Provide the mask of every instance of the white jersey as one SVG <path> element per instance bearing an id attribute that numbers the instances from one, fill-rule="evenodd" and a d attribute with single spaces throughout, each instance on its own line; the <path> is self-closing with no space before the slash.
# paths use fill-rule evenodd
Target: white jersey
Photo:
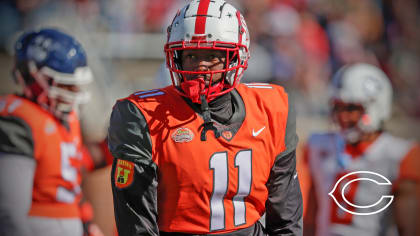
<path id="1" fill-rule="evenodd" d="M 411 149 L 414 143 L 401 138 L 395 137 L 387 133 L 381 134 L 359 157 L 353 157 L 345 152 L 345 143 L 341 136 L 335 133 L 326 133 L 322 134 L 315 134 L 310 137 L 308 143 L 308 158 L 310 169 L 312 174 L 318 201 L 318 207 L 316 219 L 317 236 L 336 235 L 354 235 L 361 236 L 382 235 L 386 224 L 384 221 L 388 219 L 390 207 L 385 210 L 372 215 L 357 215 L 346 212 L 340 208 L 329 194 L 333 189 L 336 183 L 343 176 L 349 173 L 357 171 L 368 171 L 377 173 L 383 176 L 392 182 L 396 181 L 399 175 L 399 167 L 402 160 Z M 345 187 L 345 197 L 349 202 L 359 206 L 365 206 L 372 205 L 378 201 L 382 196 L 392 195 L 392 185 L 378 185 L 371 181 L 355 181 Z M 343 207 L 351 211 L 360 212 L 355 210 L 351 205 L 346 203 L 340 195 L 343 188 L 348 181 L 341 181 L 333 195 Z M 384 204 L 379 204 L 372 208 L 378 210 L 385 206 Z M 359 174 L 356 178 L 364 178 L 363 174 Z M 356 175 L 352 175 L 354 180 Z"/>

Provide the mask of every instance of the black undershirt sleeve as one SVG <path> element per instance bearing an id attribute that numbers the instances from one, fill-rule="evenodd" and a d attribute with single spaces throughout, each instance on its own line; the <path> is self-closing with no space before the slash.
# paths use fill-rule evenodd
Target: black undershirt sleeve
<path id="1" fill-rule="evenodd" d="M 109 148 L 114 158 L 111 175 L 111 179 L 114 203 L 114 210 L 117 227 L 119 235 L 159 235 L 157 223 L 157 166 L 152 160 L 152 144 L 147 123 L 141 111 L 130 101 L 125 100 L 117 102 L 113 109 L 110 121 L 110 126 L 108 132 L 108 142 Z M 133 181 L 128 187 L 120 188 L 115 185 L 115 170 L 118 159 L 130 161 L 134 163 L 134 170 Z"/>
<path id="2" fill-rule="evenodd" d="M 267 186 L 269 190 L 269 195 L 266 204 L 266 230 L 269 235 L 302 235 L 302 218 L 303 212 L 302 197 L 299 183 L 296 171 L 296 152 L 293 151 L 278 159 L 272 169 Z"/>
<path id="3" fill-rule="evenodd" d="M 296 170 L 296 149 L 298 141 L 298 137 L 296 133 L 296 116 L 293 101 L 289 95 L 288 110 L 288 115 L 285 138 L 286 150 L 280 153 L 276 158 L 274 165 L 271 170 L 270 176 L 267 185 L 269 193 L 268 199 L 266 203 L 266 230 L 269 235 L 303 235 L 303 204 L 301 191 Z"/>

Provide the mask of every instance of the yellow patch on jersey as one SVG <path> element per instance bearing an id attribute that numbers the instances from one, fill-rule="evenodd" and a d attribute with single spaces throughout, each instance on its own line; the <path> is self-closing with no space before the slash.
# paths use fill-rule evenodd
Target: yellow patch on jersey
<path id="1" fill-rule="evenodd" d="M 133 180 L 134 170 L 134 163 L 129 161 L 123 160 L 118 159 L 115 171 L 115 186 L 119 188 L 123 188 L 127 187 L 131 184 Z"/>

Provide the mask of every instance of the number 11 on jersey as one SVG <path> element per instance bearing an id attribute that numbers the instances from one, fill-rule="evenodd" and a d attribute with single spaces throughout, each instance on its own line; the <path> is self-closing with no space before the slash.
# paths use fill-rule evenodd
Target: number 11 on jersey
<path id="1" fill-rule="evenodd" d="M 227 152 L 220 152 L 212 155 L 210 159 L 210 169 L 213 170 L 213 190 L 210 203 L 211 216 L 210 219 L 210 231 L 225 229 L 225 213 L 224 200 L 228 189 L 229 177 L 228 157 Z M 237 192 L 231 201 L 232 201 L 234 208 L 234 225 L 239 226 L 246 223 L 246 209 L 244 200 L 250 193 L 252 181 L 252 150 L 241 150 L 236 155 L 234 161 L 235 168 L 238 168 L 238 179 L 237 177 L 238 185 Z"/>

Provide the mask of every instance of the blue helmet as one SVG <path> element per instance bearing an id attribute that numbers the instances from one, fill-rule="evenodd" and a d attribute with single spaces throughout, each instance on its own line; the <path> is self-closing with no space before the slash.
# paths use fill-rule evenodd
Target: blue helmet
<path id="1" fill-rule="evenodd" d="M 89 83 L 93 80 L 92 72 L 87 65 L 87 61 L 86 54 L 81 44 L 72 37 L 56 29 L 47 29 L 26 32 L 16 41 L 15 48 L 15 66 L 14 73 L 16 81 L 23 87 L 25 96 L 33 100 L 43 106 L 53 111 L 55 115 L 59 115 L 71 112 L 76 105 L 85 102 L 88 97 L 88 93 L 79 91 L 80 87 Z"/>

